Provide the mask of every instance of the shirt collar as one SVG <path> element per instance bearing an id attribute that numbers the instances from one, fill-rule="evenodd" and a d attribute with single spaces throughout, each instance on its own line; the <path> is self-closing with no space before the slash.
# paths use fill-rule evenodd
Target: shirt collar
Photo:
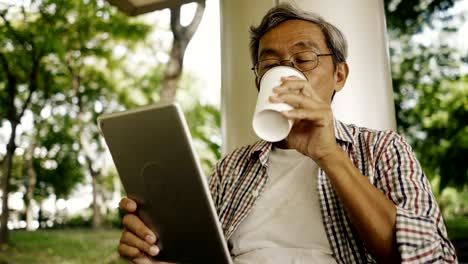
<path id="1" fill-rule="evenodd" d="M 254 155 L 258 155 L 258 158 L 264 167 L 267 163 L 272 145 L 272 144 L 273 143 L 262 140 L 256 142 L 252 145 L 248 155 L 250 158 L 254 158 Z"/>
<path id="2" fill-rule="evenodd" d="M 337 140 L 352 144 L 354 144 L 354 129 L 350 127 L 352 126 L 347 125 L 336 119 L 334 119 L 334 128 L 335 136 Z"/>
<path id="3" fill-rule="evenodd" d="M 256 142 L 252 145 L 248 155 L 250 158 L 254 158 L 253 155 L 258 155 L 258 159 L 260 160 L 261 164 L 265 166 L 267 163 L 272 146 L 272 143 L 262 140 Z M 334 122 L 334 130 L 336 139 L 345 143 L 354 144 L 353 130 L 350 126 L 345 124 L 340 121 L 335 119 Z"/>

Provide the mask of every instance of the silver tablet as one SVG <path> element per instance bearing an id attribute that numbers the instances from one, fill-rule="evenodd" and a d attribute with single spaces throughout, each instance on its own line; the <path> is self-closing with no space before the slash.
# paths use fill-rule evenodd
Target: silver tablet
<path id="1" fill-rule="evenodd" d="M 122 112 L 103 115 L 98 118 L 98 123 L 107 144 L 128 197 L 135 200 L 138 204 L 138 214 L 148 227 L 153 230 L 159 239 L 157 243 L 161 250 L 156 259 L 164 261 L 183 263 L 232 263 L 224 236 L 211 198 L 206 179 L 202 172 L 201 167 L 191 143 L 191 137 L 183 113 L 177 104 L 158 104 Z"/>

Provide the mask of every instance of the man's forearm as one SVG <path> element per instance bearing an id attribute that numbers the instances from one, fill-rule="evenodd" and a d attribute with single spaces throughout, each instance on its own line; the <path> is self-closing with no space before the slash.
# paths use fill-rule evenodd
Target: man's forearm
<path id="1" fill-rule="evenodd" d="M 369 182 L 368 178 L 360 173 L 345 153 L 337 146 L 336 151 L 316 162 L 323 169 L 328 176 L 334 189 L 339 197 L 360 237 L 362 238 L 371 254 L 381 263 L 397 263 L 399 260 L 395 238 L 396 206 L 385 195 Z"/>

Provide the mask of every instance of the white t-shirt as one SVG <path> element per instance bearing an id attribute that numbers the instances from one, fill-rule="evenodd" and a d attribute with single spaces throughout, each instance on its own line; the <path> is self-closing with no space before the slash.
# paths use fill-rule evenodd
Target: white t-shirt
<path id="1" fill-rule="evenodd" d="M 290 263 L 294 264 L 335 263 L 322 221 L 317 190 L 317 183 L 318 167 L 314 161 L 308 157 L 303 155 L 295 150 L 289 150 L 273 148 L 270 156 L 269 165 L 267 170 L 268 180 L 266 187 L 249 214 L 240 224 L 231 237 L 228 242 L 232 248 L 231 252 L 234 256 L 234 264 L 270 264 L 278 263 L 285 264 Z"/>

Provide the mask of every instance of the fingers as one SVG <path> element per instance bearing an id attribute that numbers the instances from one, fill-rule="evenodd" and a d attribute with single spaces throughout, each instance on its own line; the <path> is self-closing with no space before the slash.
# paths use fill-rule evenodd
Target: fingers
<path id="1" fill-rule="evenodd" d="M 136 258 L 131 261 L 132 263 L 137 264 L 152 264 L 151 259 L 150 261 L 147 257 L 143 257 L 141 258 Z"/>
<path id="2" fill-rule="evenodd" d="M 123 218 L 122 222 L 125 228 L 122 235 L 118 249 L 119 254 L 123 257 L 132 259 L 137 258 L 145 259 L 147 255 L 155 256 L 159 253 L 160 249 L 155 245 L 157 238 L 153 232 L 145 225 L 141 219 L 132 213 L 136 211 L 137 207 L 136 202 L 128 198 L 123 198 L 120 202 L 119 207 L 128 213 Z M 140 262 L 144 260 L 139 260 Z"/>
<path id="3" fill-rule="evenodd" d="M 302 120 L 307 120 L 315 123 L 320 126 L 326 121 L 328 113 L 332 113 L 330 105 L 327 103 L 322 101 L 315 91 L 306 80 L 301 79 L 296 76 L 281 77 L 282 84 L 272 90 L 276 93 L 269 98 L 270 102 L 275 103 L 285 103 L 290 105 L 295 109 L 282 112 L 283 115 L 289 119 Z M 329 119 L 333 119 L 332 114 Z M 296 91 L 302 91 L 299 93 Z"/>
<path id="4" fill-rule="evenodd" d="M 127 230 L 125 230 L 122 235 L 120 242 L 122 244 L 124 244 L 138 250 L 139 252 L 143 252 L 151 256 L 156 256 L 160 252 L 159 248 L 155 245 L 147 242 L 141 239 L 134 234 L 130 232 Z M 131 257 L 138 257 L 138 254 L 134 255 L 128 255 Z M 134 254 L 136 250 L 132 250 L 129 254 Z"/>
<path id="5" fill-rule="evenodd" d="M 132 260 L 132 263 L 137 264 L 176 264 L 174 263 L 164 262 L 151 260 L 147 257 L 142 257 L 144 258 L 137 258 Z"/>
<path id="6" fill-rule="evenodd" d="M 290 105 L 296 108 L 314 108 L 315 102 L 315 100 L 313 99 L 300 94 L 290 93 L 286 93 L 282 94 L 270 96 L 270 101 L 273 103 L 285 103 Z"/>
<path id="7" fill-rule="evenodd" d="M 157 239 L 154 233 L 135 215 L 131 214 L 128 214 L 123 217 L 123 223 L 124 227 L 137 236 L 141 239 L 145 241 L 150 244 L 154 244 L 155 243 Z"/>
<path id="8" fill-rule="evenodd" d="M 293 109 L 295 110 L 285 111 L 281 113 L 286 117 L 290 119 L 303 120 L 307 120 L 312 122 L 319 126 L 325 126 L 325 122 L 324 124 L 325 119 L 323 117 L 325 112 L 321 111 L 313 111 L 306 109 Z"/>
<path id="9" fill-rule="evenodd" d="M 279 93 L 289 92 L 294 91 L 298 91 L 303 90 L 306 85 L 307 85 L 306 81 L 302 80 L 292 80 L 290 81 L 283 81 L 281 85 L 274 88 L 273 89 L 274 92 Z"/>
<path id="10" fill-rule="evenodd" d="M 136 211 L 137 207 L 137 206 L 136 202 L 126 197 L 122 198 L 119 204 L 119 208 L 124 211 L 128 213 L 132 213 Z"/>
<path id="11" fill-rule="evenodd" d="M 315 91 L 310 85 L 307 80 L 304 80 L 299 78 L 295 76 L 291 76 L 289 77 L 282 77 L 281 80 L 282 81 L 281 85 L 274 88 L 273 91 L 278 94 L 289 93 L 296 93 L 300 92 L 307 96 L 312 97 L 316 97 L 318 96 Z"/>
<path id="12" fill-rule="evenodd" d="M 328 113 L 331 113 L 330 105 L 318 101 L 312 98 L 307 97 L 299 94 L 287 93 L 280 95 L 275 95 L 270 97 L 270 101 L 274 103 L 285 103 L 290 105 L 294 107 L 294 110 L 286 111 L 282 112 L 283 115 L 289 119 L 302 120 L 306 120 L 311 121 L 319 125 L 323 125 Z M 333 119 L 332 115 L 329 119 Z"/>
<path id="13" fill-rule="evenodd" d="M 287 76 L 281 77 L 281 81 L 294 80 L 296 80 L 303 81 L 304 79 L 297 77 L 299 76 L 292 75 L 291 76 Z"/>
<path id="14" fill-rule="evenodd" d="M 128 258 L 140 258 L 145 256 L 145 254 L 137 248 L 133 247 L 123 243 L 120 243 L 118 247 L 118 252 L 121 257 Z"/>

